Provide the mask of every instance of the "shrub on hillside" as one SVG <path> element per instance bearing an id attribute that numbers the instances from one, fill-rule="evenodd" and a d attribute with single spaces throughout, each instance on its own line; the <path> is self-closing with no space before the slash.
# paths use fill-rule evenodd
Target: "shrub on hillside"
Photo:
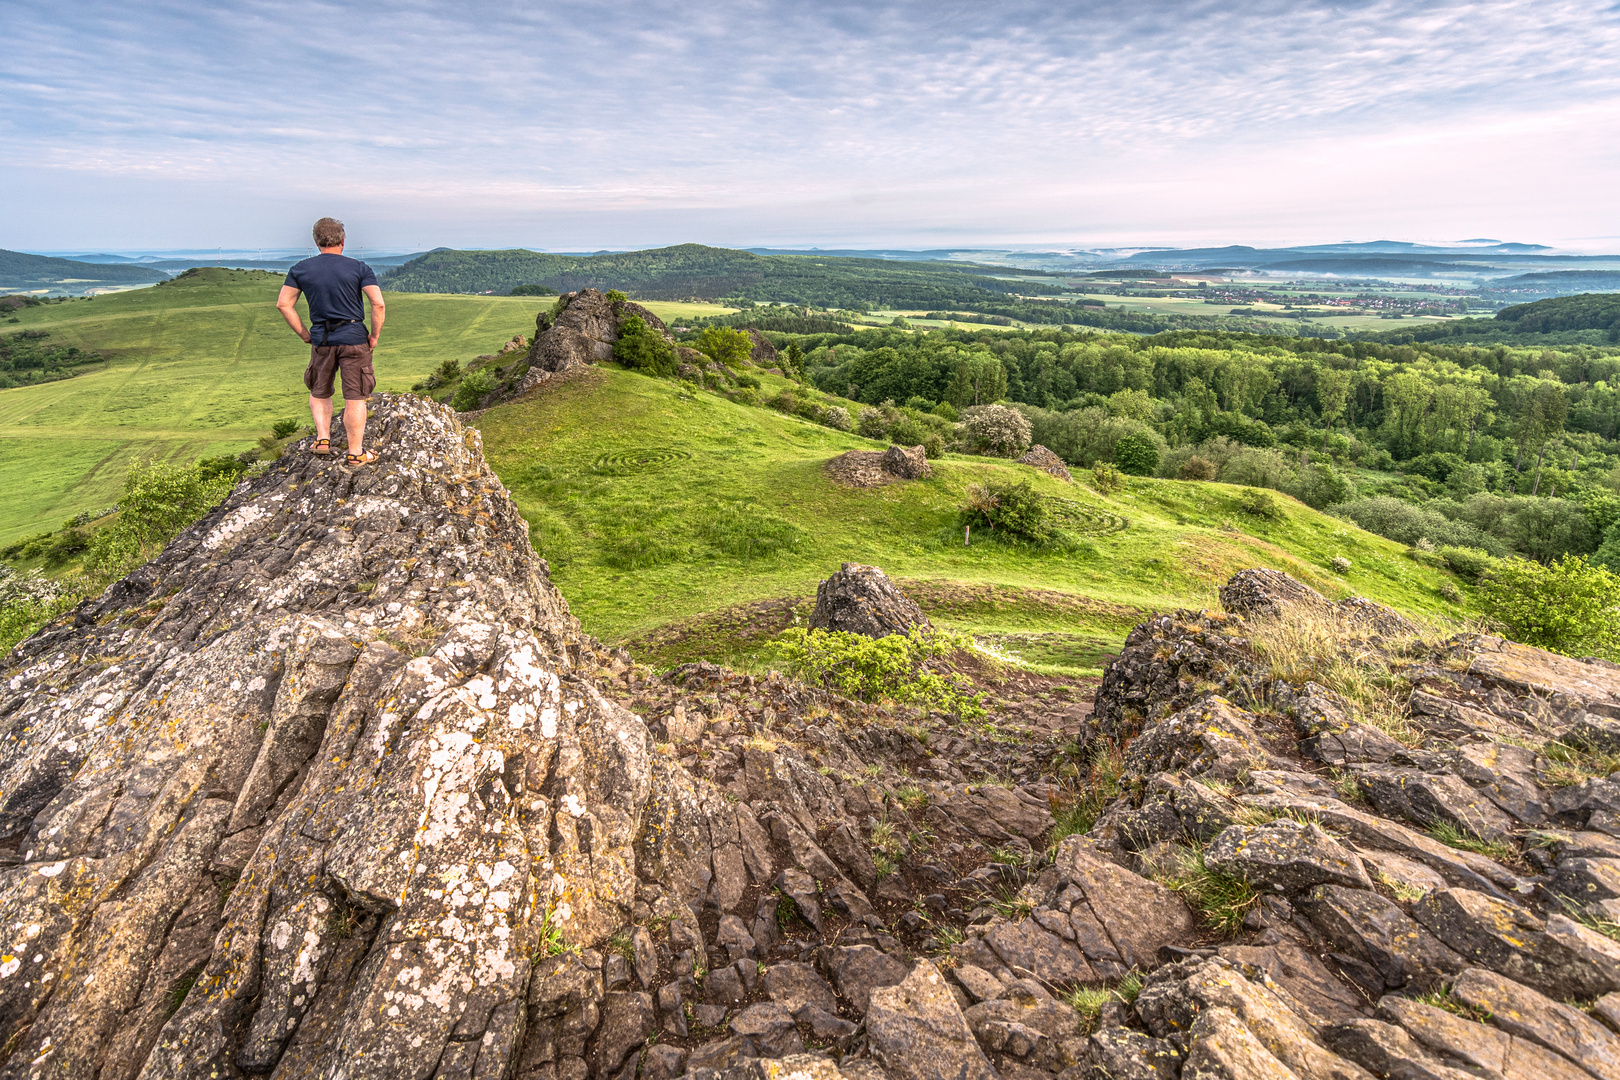
<path id="1" fill-rule="evenodd" d="M 483 399 L 496 389 L 496 381 L 492 373 L 487 370 L 480 370 L 468 374 L 457 388 L 451 400 L 451 407 L 460 413 L 477 408 Z"/>
<path id="2" fill-rule="evenodd" d="M 34 631 L 40 623 L 53 616 L 74 599 L 62 584 L 35 571 L 20 575 L 7 566 L 0 565 L 0 655 L 8 651 L 18 642 Z"/>
<path id="3" fill-rule="evenodd" d="M 1238 498 L 1238 508 L 1243 513 L 1269 521 L 1281 521 L 1285 516 L 1281 504 L 1270 492 L 1255 488 L 1247 488 Z"/>
<path id="4" fill-rule="evenodd" d="M 1099 460 L 1092 469 L 1093 485 L 1098 492 L 1104 494 L 1111 494 L 1121 489 L 1124 484 L 1123 474 L 1111 463 Z"/>
<path id="5" fill-rule="evenodd" d="M 1104 406 L 1093 406 L 1066 412 L 1057 412 L 1020 404 L 1016 409 L 1030 421 L 1032 441 L 1046 446 L 1071 466 L 1089 467 L 1098 461 L 1113 461 L 1116 446 L 1120 440 L 1132 436 L 1139 436 L 1150 440 L 1161 457 L 1167 452 L 1162 438 L 1149 424 L 1126 415 L 1113 415 Z"/>
<path id="6" fill-rule="evenodd" d="M 841 406 L 830 406 L 821 415 L 821 423 L 836 430 L 849 432 L 854 426 L 848 410 Z"/>
<path id="7" fill-rule="evenodd" d="M 1178 471 L 1179 478 L 1183 480 L 1200 481 L 1214 481 L 1217 475 L 1216 465 L 1207 459 L 1195 454 L 1186 459 L 1181 465 Z"/>
<path id="8" fill-rule="evenodd" d="M 705 327 L 692 342 L 692 346 L 718 363 L 732 367 L 749 364 L 754 343 L 747 333 L 731 327 L 710 325 Z"/>
<path id="9" fill-rule="evenodd" d="M 91 541 L 85 561 L 87 573 L 108 580 L 126 573 L 157 554 L 171 539 L 228 495 L 234 484 L 234 478 L 204 477 L 199 469 L 164 463 L 133 463 L 128 470 L 118 516 L 113 523 L 97 532 Z"/>
<path id="10" fill-rule="evenodd" d="M 870 702 L 891 701 L 975 717 L 983 715 L 982 695 L 974 691 L 970 682 L 957 674 L 934 671 L 934 666 L 961 650 L 973 648 L 971 639 L 962 635 L 913 627 L 910 632 L 873 639 L 854 633 L 819 630 L 789 631 L 780 638 L 777 650 L 785 666 L 804 681 L 819 683 L 846 695 Z"/>
<path id="11" fill-rule="evenodd" d="M 1113 456 L 1114 464 L 1123 472 L 1130 475 L 1145 476 L 1152 476 L 1159 466 L 1159 451 L 1154 439 L 1142 434 L 1131 434 L 1123 437 L 1114 445 Z"/>
<path id="12" fill-rule="evenodd" d="M 1349 501 L 1355 494 L 1354 486 L 1343 474 L 1328 464 L 1308 465 L 1301 469 L 1293 492 L 1300 500 L 1315 509 L 1322 510 L 1329 506 Z"/>
<path id="13" fill-rule="evenodd" d="M 1499 564 L 1501 560 L 1478 548 L 1449 545 L 1436 546 L 1435 553 L 1450 570 L 1466 581 L 1477 583 L 1483 576 Z"/>
<path id="14" fill-rule="evenodd" d="M 964 413 L 963 426 L 976 449 L 995 456 L 1015 457 L 1028 449 L 1032 440 L 1032 428 L 1029 420 L 1019 411 L 999 404 L 968 408 Z"/>
<path id="15" fill-rule="evenodd" d="M 1580 556 L 1566 556 L 1547 566 L 1520 558 L 1505 560 L 1486 574 L 1480 593 L 1481 607 L 1513 640 L 1570 655 L 1613 656 L 1620 644 L 1620 577 Z"/>
<path id="16" fill-rule="evenodd" d="M 1053 533 L 1048 521 L 1047 509 L 1043 497 L 1026 481 L 991 480 L 984 483 L 968 484 L 967 499 L 960 512 L 958 525 L 997 530 L 1015 537 L 1041 543 L 1051 540 Z"/>
<path id="17" fill-rule="evenodd" d="M 1508 549 L 1503 543 L 1466 521 L 1453 521 L 1433 509 L 1417 506 L 1389 496 L 1374 496 L 1350 501 L 1335 507 L 1333 513 L 1367 530 L 1402 544 L 1411 545 L 1424 538 L 1438 545 L 1477 548 L 1498 556 L 1506 555 Z"/>
<path id="18" fill-rule="evenodd" d="M 637 315 L 630 315 L 622 320 L 619 338 L 613 349 L 614 359 L 625 366 L 652 376 L 665 377 L 675 374 L 678 364 L 675 347 Z"/>
<path id="19" fill-rule="evenodd" d="M 892 402 L 884 402 L 881 406 L 863 408 L 855 425 L 858 433 L 867 438 L 908 447 L 922 445 L 928 457 L 934 458 L 943 453 L 945 444 L 944 433 L 950 429 L 950 424 L 942 418 L 910 407 L 902 408 L 894 406 Z"/>

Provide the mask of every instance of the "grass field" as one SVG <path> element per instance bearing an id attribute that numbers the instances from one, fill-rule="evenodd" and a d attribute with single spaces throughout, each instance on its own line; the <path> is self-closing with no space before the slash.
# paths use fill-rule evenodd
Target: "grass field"
<path id="1" fill-rule="evenodd" d="M 641 637 L 660 627 L 747 603 L 784 597 L 813 598 L 816 584 L 846 560 L 877 564 L 893 577 L 936 583 L 943 591 L 930 606 L 937 622 L 1007 639 L 1008 648 L 1055 667 L 1086 668 L 1150 609 L 1215 606 L 1215 588 L 1239 568 L 1260 565 L 1283 569 L 1335 598 L 1355 593 L 1440 619 L 1447 611 L 1437 591 L 1446 576 L 1407 557 L 1404 548 L 1280 496 L 1285 518 L 1272 524 L 1238 510 L 1239 488 L 1216 484 L 1134 479 L 1112 497 L 995 459 L 948 455 L 934 463 L 934 479 L 856 490 L 832 484 L 821 467 L 844 449 L 881 449 L 881 445 L 792 417 L 607 366 L 535 400 L 492 408 L 478 419 L 489 458 L 531 525 L 533 541 L 586 629 L 611 643 Z M 1075 552 L 1046 552 L 980 539 L 967 548 L 954 521 L 968 484 L 997 474 L 1029 479 L 1045 492 L 1080 504 L 1094 519 L 1124 518 L 1128 528 L 1097 527 Z M 715 626 L 703 633 L 710 650 L 740 662 L 754 645 L 747 631 Z M 964 585 L 996 586 L 1000 592 L 976 602 Z M 1340 554 L 1354 565 L 1342 579 L 1326 568 Z M 782 380 L 763 375 L 767 395 Z"/>
<path id="2" fill-rule="evenodd" d="M 947 454 L 929 480 L 861 490 L 836 486 L 823 465 L 843 450 L 882 446 L 808 421 L 606 365 L 528 401 L 497 407 L 477 417 L 491 462 L 531 524 L 533 540 L 587 631 L 662 664 L 703 656 L 743 665 L 813 597 L 816 584 L 846 560 L 876 564 L 900 581 L 935 619 L 1049 671 L 1092 672 L 1148 610 L 1215 605 L 1215 588 L 1238 568 L 1261 565 L 1283 569 L 1334 597 L 1357 593 L 1436 619 L 1451 613 L 1437 591 L 1449 579 L 1389 542 L 1279 496 L 1283 519 L 1268 522 L 1240 511 L 1237 487 L 1136 478 L 1110 496 L 999 460 Z M 307 355 L 271 306 L 279 275 L 211 269 L 183 284 L 26 309 L 8 330 L 40 328 L 65 343 L 108 353 L 107 364 L 67 381 L 0 391 L 0 542 L 59 527 L 64 518 L 115 502 L 128 461 L 147 456 L 183 460 L 250 447 L 276 418 L 306 415 L 300 376 Z M 531 328 L 544 299 L 391 293 L 388 324 L 377 364 L 382 389 L 406 389 L 447 358 L 470 359 Z M 1035 550 L 976 534 L 968 547 L 955 523 L 967 484 L 998 475 L 1025 478 L 1064 503 L 1082 538 L 1069 550 Z M 726 310 L 711 305 L 649 304 L 670 320 Z M 1327 569 L 1337 555 L 1354 564 L 1342 578 Z M 763 399 L 785 383 L 761 373 Z"/>
<path id="3" fill-rule="evenodd" d="M 279 417 L 307 418 L 306 392 L 300 380 L 309 352 L 289 331 L 273 305 L 283 275 L 251 271 L 207 270 L 175 284 L 24 309 L 2 331 L 45 330 L 62 343 L 107 353 L 110 362 L 66 381 L 0 390 L 0 543 L 58 527 L 64 518 L 115 503 L 128 461 L 141 457 L 183 460 L 245 450 Z M 388 293 L 388 318 L 375 362 L 380 389 L 406 389 L 447 358 L 465 359 L 493 350 L 516 333 L 530 334 L 544 299 Z"/>

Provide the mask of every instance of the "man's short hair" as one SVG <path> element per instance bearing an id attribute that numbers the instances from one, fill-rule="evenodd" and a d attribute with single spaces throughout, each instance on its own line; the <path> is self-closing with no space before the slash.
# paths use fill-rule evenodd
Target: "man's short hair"
<path id="1" fill-rule="evenodd" d="M 342 222 L 332 217 L 323 217 L 316 221 L 313 227 L 313 237 L 317 248 L 326 248 L 340 246 L 345 243 L 345 230 Z"/>

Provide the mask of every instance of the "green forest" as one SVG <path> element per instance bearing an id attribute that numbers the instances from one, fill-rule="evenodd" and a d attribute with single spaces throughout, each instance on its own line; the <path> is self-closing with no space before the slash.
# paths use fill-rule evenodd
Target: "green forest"
<path id="1" fill-rule="evenodd" d="M 1007 303 L 1017 284 L 988 276 L 1005 269 L 958 262 L 896 262 L 888 260 L 801 256 L 764 256 L 745 251 L 688 244 L 646 251 L 574 256 L 523 251 L 433 251 L 385 274 L 385 288 L 402 291 L 454 293 L 509 293 L 521 286 L 542 286 L 564 293 L 582 288 L 621 289 L 640 299 L 663 300 L 736 298 L 855 310 L 884 306 L 920 308 Z"/>
<path id="2" fill-rule="evenodd" d="M 1504 308 L 1491 319 L 1464 319 L 1428 326 L 1403 334 L 1398 332 L 1375 335 L 1381 339 L 1414 342 L 1466 341 L 1480 343 L 1567 345 L 1620 343 L 1620 293 L 1588 293 L 1545 299 Z"/>
<path id="3" fill-rule="evenodd" d="M 824 392 L 925 418 L 957 419 L 976 407 L 1004 401 L 1027 417 L 1033 438 L 1077 468 L 1110 462 L 1126 473 L 1234 483 L 1277 490 L 1444 560 L 1465 577 L 1478 576 L 1494 558 L 1518 554 L 1545 561 L 1573 552 L 1620 569 L 1620 348 L 1580 345 L 1532 349 L 1495 345 L 1414 344 L 1185 331 L 1138 337 L 1059 330 L 948 330 L 917 334 L 897 328 L 793 337 L 808 381 Z"/>

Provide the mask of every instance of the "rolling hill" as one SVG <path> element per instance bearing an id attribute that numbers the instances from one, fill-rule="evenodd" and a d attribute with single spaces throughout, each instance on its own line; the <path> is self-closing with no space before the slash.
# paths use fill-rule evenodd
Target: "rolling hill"
<path id="1" fill-rule="evenodd" d="M 85 262 L 0 249 L 0 291 L 50 289 L 68 283 L 76 286 L 152 284 L 164 280 L 170 275 L 144 266 Z"/>
<path id="2" fill-rule="evenodd" d="M 839 308 L 879 305 L 918 309 L 1005 302 L 1017 285 L 990 277 L 997 269 L 968 263 L 922 262 L 836 257 L 761 255 L 745 251 L 688 244 L 652 250 L 579 256 L 541 253 L 520 249 L 497 251 L 436 251 L 419 257 L 386 274 L 385 286 L 402 291 L 446 293 L 505 293 L 519 285 L 543 285 L 564 293 L 581 288 L 622 289 L 640 299 L 669 300 L 735 297 Z"/>
<path id="3" fill-rule="evenodd" d="M 1406 332 L 1397 331 L 1363 336 L 1369 340 L 1446 343 L 1450 344 L 1565 345 L 1574 344 L 1613 345 L 1620 342 L 1620 293 L 1588 293 L 1549 298 L 1505 308 L 1490 319 L 1459 319 Z"/>
<path id="4" fill-rule="evenodd" d="M 1214 588 L 1244 566 L 1275 566 L 1335 597 L 1358 593 L 1421 615 L 1444 618 L 1443 572 L 1408 558 L 1403 547 L 1287 499 L 1283 519 L 1269 523 L 1241 512 L 1242 487 L 1133 477 L 1114 495 L 1099 494 L 1085 480 L 1069 484 L 1005 460 L 954 454 L 933 461 L 933 479 L 859 490 L 832 483 L 822 466 L 847 449 L 881 449 L 885 444 L 607 365 L 531 399 L 492 408 L 478 418 L 488 458 L 531 525 L 531 539 L 588 631 L 665 665 L 706 656 L 746 667 L 765 639 L 792 624 L 793 602 L 812 603 L 817 583 L 846 560 L 874 564 L 902 580 L 936 620 L 999 641 L 1013 652 L 1070 670 L 1094 668 L 1103 653 L 1114 650 L 1143 611 L 1214 606 Z M 1073 551 L 1043 551 L 978 538 L 967 548 L 955 518 L 970 483 L 998 477 L 1029 480 L 1042 493 L 1078 503 L 1095 525 Z M 787 384 L 769 373 L 757 373 L 765 397 Z M 1353 565 L 1342 578 L 1327 568 L 1341 554 Z"/>
<path id="5" fill-rule="evenodd" d="M 1407 557 L 1403 547 L 1285 499 L 1283 519 L 1269 522 L 1243 513 L 1240 487 L 1136 478 L 1110 496 L 997 459 L 946 454 L 930 480 L 871 489 L 845 489 L 830 482 L 821 466 L 841 451 L 881 445 L 765 408 L 605 365 L 530 400 L 499 406 L 478 417 L 488 457 L 531 524 L 532 536 L 589 632 L 664 664 L 702 654 L 746 664 L 842 560 L 874 562 L 907 584 L 938 622 L 968 630 L 1028 660 L 1068 672 L 1093 671 L 1145 609 L 1210 606 L 1215 585 L 1242 566 L 1276 566 L 1336 597 L 1355 592 L 1418 614 L 1443 615 L 1446 573 Z M 62 382 L 0 391 L 0 542 L 58 528 L 66 517 L 115 502 L 126 464 L 147 457 L 181 461 L 246 449 L 279 417 L 303 418 L 302 350 L 271 307 L 277 275 L 209 269 L 158 288 L 23 309 L 24 327 L 109 354 L 106 367 Z M 383 389 L 404 389 L 448 359 L 467 360 L 530 328 L 541 299 L 390 294 L 390 321 L 377 364 Z M 1042 491 L 1082 506 L 1097 526 L 1072 550 L 1042 551 L 974 539 L 968 548 L 954 521 L 968 483 L 996 476 L 1027 478 Z M 762 398 L 786 385 L 779 377 L 759 371 Z M 1353 565 L 1343 577 L 1327 568 L 1340 555 Z M 660 315 L 699 313 L 653 302 Z"/>

